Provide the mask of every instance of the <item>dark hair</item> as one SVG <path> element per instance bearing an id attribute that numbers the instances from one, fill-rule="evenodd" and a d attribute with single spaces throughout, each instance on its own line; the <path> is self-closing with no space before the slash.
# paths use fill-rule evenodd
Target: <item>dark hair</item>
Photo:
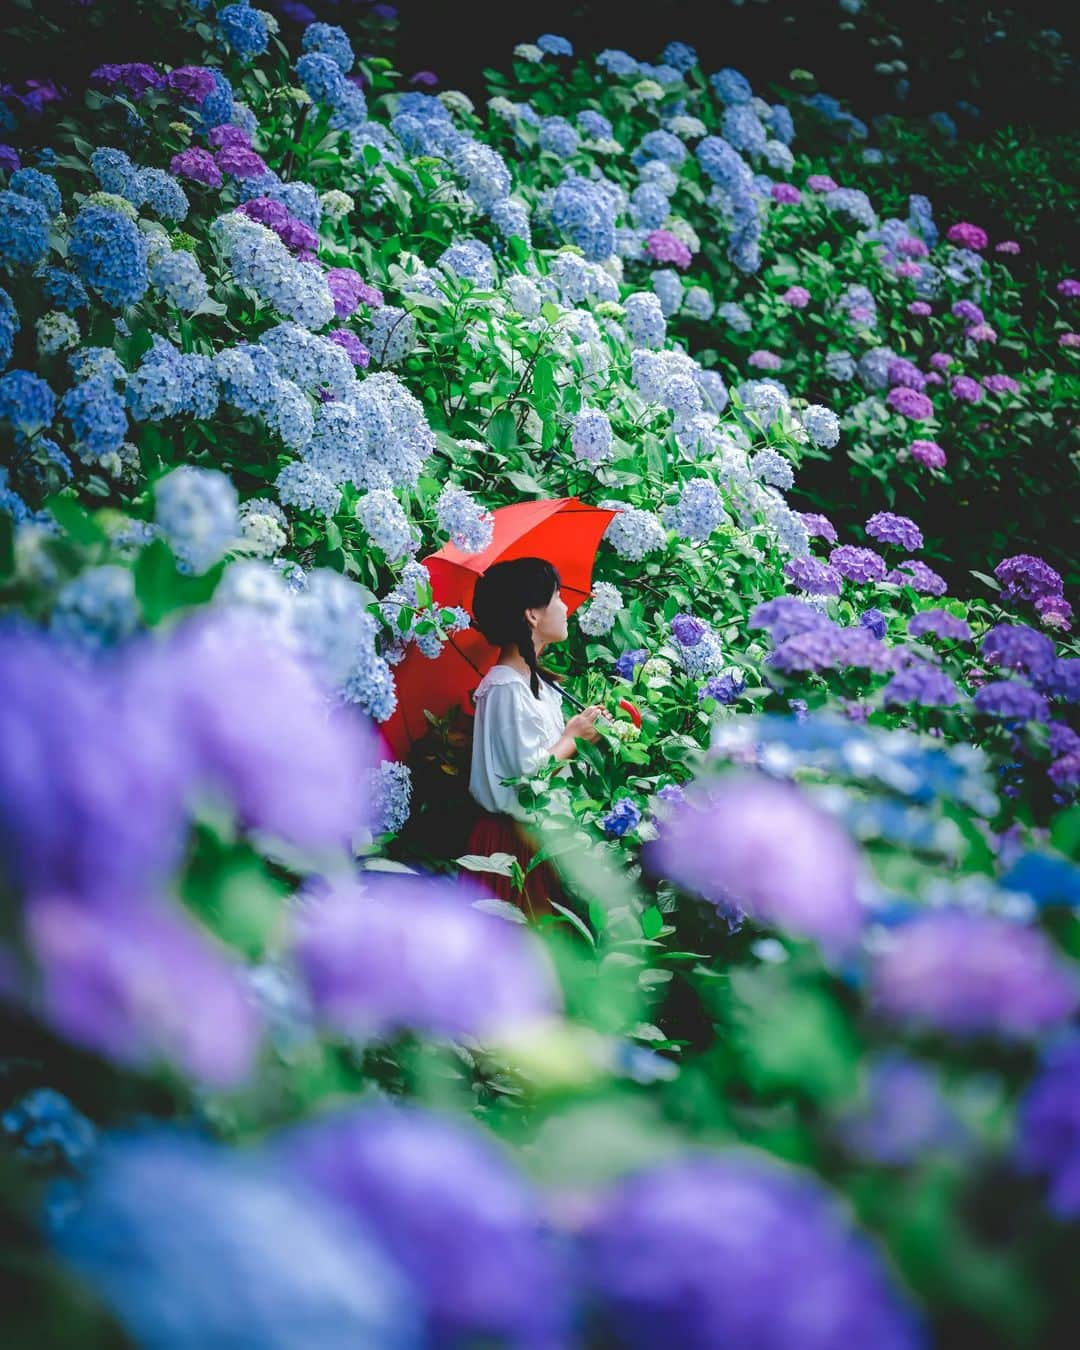
<path id="1" fill-rule="evenodd" d="M 540 672 L 530 627 L 525 616 L 525 609 L 546 607 L 552 600 L 560 587 L 560 577 L 555 567 L 546 560 L 534 556 L 493 564 L 478 579 L 475 586 L 472 608 L 475 625 L 489 642 L 500 647 L 515 643 L 531 672 L 530 683 L 534 696 L 539 698 Z"/>

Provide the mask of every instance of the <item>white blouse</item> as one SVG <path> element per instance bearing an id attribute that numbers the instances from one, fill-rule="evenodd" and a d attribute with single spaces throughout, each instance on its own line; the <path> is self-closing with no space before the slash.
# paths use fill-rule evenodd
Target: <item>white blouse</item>
<path id="1" fill-rule="evenodd" d="M 517 789 L 504 784 L 503 779 L 528 777 L 547 762 L 549 751 L 563 734 L 565 723 L 560 694 L 544 681 L 540 680 L 540 698 L 534 697 L 528 678 L 509 666 L 496 664 L 482 679 L 474 694 L 476 713 L 474 724 L 469 790 L 475 801 L 490 813 L 506 813 L 522 820 L 526 815 L 518 800 Z"/>

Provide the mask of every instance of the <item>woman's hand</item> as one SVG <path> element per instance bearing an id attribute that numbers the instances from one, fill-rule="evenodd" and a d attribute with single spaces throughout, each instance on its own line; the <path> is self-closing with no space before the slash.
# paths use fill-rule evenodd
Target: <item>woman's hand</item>
<path id="1" fill-rule="evenodd" d="M 550 749 L 550 753 L 559 760 L 567 760 L 573 757 L 577 752 L 576 740 L 581 739 L 594 743 L 600 740 L 600 734 L 595 725 L 597 717 L 605 713 L 605 709 L 600 705 L 591 705 L 569 719 L 560 738 Z"/>
<path id="2" fill-rule="evenodd" d="M 572 739 L 580 738 L 592 742 L 597 742 L 600 738 L 600 734 L 595 725 L 597 717 L 605 712 L 603 705 L 590 705 L 570 718 L 566 723 L 565 734 Z"/>

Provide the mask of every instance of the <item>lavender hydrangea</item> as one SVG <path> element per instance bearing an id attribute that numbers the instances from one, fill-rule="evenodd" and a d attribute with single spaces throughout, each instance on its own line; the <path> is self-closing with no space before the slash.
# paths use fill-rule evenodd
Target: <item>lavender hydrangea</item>
<path id="1" fill-rule="evenodd" d="M 650 867 L 679 886 L 719 905 L 736 905 L 761 923 L 802 936 L 816 937 L 831 948 L 846 948 L 857 936 L 863 922 L 856 894 L 857 852 L 845 832 L 794 788 L 766 778 L 737 775 L 694 788 L 683 807 L 673 813 L 648 853 Z"/>
<path id="2" fill-rule="evenodd" d="M 597 408 L 584 408 L 576 414 L 572 425 L 571 440 L 573 452 L 579 463 L 595 466 L 611 459 L 613 454 L 611 426 L 607 414 Z"/>
<path id="3" fill-rule="evenodd" d="M 1080 1216 L 1080 1037 L 1074 1033 L 1046 1048 L 1037 1074 L 1020 1101 L 1014 1157 L 1019 1170 L 1047 1178 L 1049 1183 L 1049 1208 L 1060 1220 L 1071 1221 Z"/>
<path id="4" fill-rule="evenodd" d="M 419 544 L 419 534 L 411 524 L 400 502 L 392 492 L 384 489 L 375 489 L 361 497 L 356 506 L 356 516 L 371 540 L 385 555 L 388 561 L 393 562 L 413 553 Z"/>
<path id="5" fill-rule="evenodd" d="M 604 537 L 620 557 L 629 561 L 639 561 L 650 553 L 664 548 L 666 544 L 666 532 L 658 517 L 651 512 L 630 506 L 626 503 L 608 500 L 600 503 L 601 509 L 614 509 L 616 513 L 605 532 Z"/>
<path id="6" fill-rule="evenodd" d="M 908 622 L 908 633 L 914 637 L 923 637 L 930 635 L 946 640 L 961 641 L 970 641 L 972 637 L 972 630 L 966 621 L 942 609 L 929 609 L 913 615 Z"/>
<path id="7" fill-rule="evenodd" d="M 659 298 L 651 292 L 634 292 L 625 299 L 625 320 L 627 333 L 634 343 L 649 348 L 657 348 L 663 345 L 666 331 L 666 324 Z"/>
<path id="8" fill-rule="evenodd" d="M 1078 1004 L 1077 975 L 1041 932 L 995 916 L 954 909 L 919 916 L 895 930 L 874 961 L 870 992 L 877 1007 L 886 1017 L 963 1038 L 982 1035 L 1025 1040 L 1067 1020 Z"/>
<path id="9" fill-rule="evenodd" d="M 882 691 L 882 698 L 885 705 L 898 705 L 907 707 L 916 704 L 926 707 L 953 707 L 961 701 L 961 695 L 952 680 L 936 666 L 929 662 L 918 660 L 909 660 L 905 666 L 894 674 Z"/>
<path id="10" fill-rule="evenodd" d="M 611 631 L 618 613 L 623 609 L 623 601 L 617 589 L 608 582 L 596 582 L 593 587 L 591 599 L 588 604 L 578 611 L 578 621 L 582 632 L 591 637 L 603 636 Z"/>
<path id="11" fill-rule="evenodd" d="M 784 575 L 799 589 L 809 594 L 821 596 L 839 596 L 842 582 L 841 576 L 832 566 L 810 557 L 797 557 L 789 560 L 784 566 Z"/>
<path id="12" fill-rule="evenodd" d="M 466 553 L 480 553 L 490 545 L 494 529 L 494 519 L 490 512 L 481 507 L 469 493 L 454 484 L 446 484 L 435 503 L 436 515 L 440 528 L 449 535 L 454 546 Z"/>
<path id="13" fill-rule="evenodd" d="M 526 930 L 473 909 L 459 887 L 434 877 L 373 875 L 360 885 L 343 879 L 315 897 L 298 918 L 293 952 L 319 1015 L 327 1024 L 347 1034 L 363 1038 L 383 1036 L 409 1028 L 435 1037 L 502 1037 L 556 1011 L 557 999 L 553 979 L 540 950 Z"/>
<path id="14" fill-rule="evenodd" d="M 909 586 L 918 593 L 939 596 L 945 594 L 948 588 L 946 581 L 926 564 L 919 560 L 905 559 L 887 574 L 885 580 L 892 585 Z"/>
<path id="15" fill-rule="evenodd" d="M 983 686 L 974 695 L 974 704 L 977 711 L 985 715 L 1015 721 L 1047 721 L 1049 716 L 1047 701 L 1044 696 L 1027 684 L 1016 680 L 991 681 Z"/>
<path id="16" fill-rule="evenodd" d="M 994 576 L 1001 583 L 1003 600 L 1010 603 L 1017 600 L 1034 601 L 1044 595 L 1058 595 L 1062 593 L 1063 585 L 1061 576 L 1042 559 L 1034 555 L 1020 554 L 1006 558 L 995 567 Z"/>
<path id="17" fill-rule="evenodd" d="M 806 406 L 801 415 L 802 426 L 813 443 L 820 448 L 832 449 L 839 443 L 840 433 L 839 421 L 835 413 L 822 405 L 813 404 Z"/>
<path id="18" fill-rule="evenodd" d="M 923 548 L 923 536 L 917 525 L 907 517 L 888 512 L 877 512 L 868 519 L 865 526 L 867 535 L 883 543 L 896 544 L 911 553 Z"/>
<path id="19" fill-rule="evenodd" d="M 586 1265 L 600 1324 L 612 1342 L 638 1350 L 665 1343 L 696 1350 L 719 1346 L 800 1347 L 804 1350 L 827 1350 L 841 1344 L 873 1345 L 881 1350 L 915 1350 L 922 1340 L 913 1311 L 903 1303 L 876 1253 L 819 1181 L 760 1157 L 704 1156 L 660 1164 L 627 1179 L 601 1202 L 585 1231 Z"/>
<path id="20" fill-rule="evenodd" d="M 678 534 L 694 542 L 705 542 L 722 525 L 728 520 L 722 496 L 715 483 L 706 478 L 695 478 L 686 483 L 676 504 L 665 508 L 662 515 L 664 525 Z"/>
<path id="21" fill-rule="evenodd" d="M 238 499 L 235 487 L 225 473 L 183 464 L 158 481 L 155 488 L 156 522 L 179 560 L 196 573 L 204 573 L 218 560 L 239 535 Z"/>

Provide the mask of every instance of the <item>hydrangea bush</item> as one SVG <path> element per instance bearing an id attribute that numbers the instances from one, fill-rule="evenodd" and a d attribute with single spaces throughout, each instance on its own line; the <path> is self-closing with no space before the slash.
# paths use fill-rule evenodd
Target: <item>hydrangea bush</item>
<path id="1" fill-rule="evenodd" d="M 681 41 L 648 63 L 619 50 L 580 54 L 554 33 L 520 45 L 485 108 L 357 50 L 344 28 L 294 13 L 299 42 L 249 5 L 180 4 L 178 27 L 144 63 L 104 66 L 49 124 L 14 115 L 0 162 L 0 578 L 0 879 L 6 903 L 0 988 L 25 1047 L 5 1063 L 2 1131 L 24 1173 L 9 1202 L 42 1239 L 27 1264 L 35 1310 L 49 1309 L 58 1263 L 77 1273 L 136 1340 L 180 1318 L 190 1343 L 568 1343 L 914 1346 L 963 1334 L 984 1345 L 1051 1343 L 1069 1322 L 1069 1252 L 1079 1211 L 1071 1023 L 1080 1001 L 1079 659 L 1066 576 L 1034 545 L 1001 549 L 962 583 L 917 503 L 999 469 L 986 447 L 1066 387 L 1024 360 L 993 360 L 1015 334 L 1008 257 L 975 222 L 937 222 L 926 198 L 883 220 L 870 193 L 800 151 L 796 128 L 843 114 L 820 100 L 764 101 L 735 68 L 706 73 Z M 483 551 L 500 505 L 566 495 L 615 512 L 597 556 L 593 592 L 552 661 L 578 698 L 605 704 L 600 734 L 555 782 L 548 767 L 518 788 L 568 893 L 537 925 L 486 891 L 485 873 L 525 877 L 510 856 L 464 857 L 436 829 L 464 788 L 461 723 L 438 721 L 408 770 L 378 733 L 396 709 L 395 669 L 414 647 L 433 662 L 470 615 L 436 603 L 422 556 L 440 546 Z M 840 462 L 860 487 L 853 504 L 795 496 L 815 464 Z M 1062 316 L 1080 285 L 1060 278 L 1037 350 L 1071 362 Z M 311 1281 L 285 1257 L 300 1228 Z M 70 1298 L 72 1325 L 96 1315 Z"/>

